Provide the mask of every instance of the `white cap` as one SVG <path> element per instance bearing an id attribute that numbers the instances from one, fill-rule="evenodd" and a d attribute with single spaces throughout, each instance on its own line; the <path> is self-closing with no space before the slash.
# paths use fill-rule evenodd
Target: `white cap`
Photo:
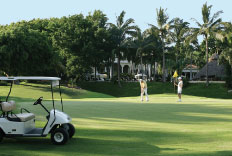
<path id="1" fill-rule="evenodd" d="M 179 77 L 178 76 L 178 80 L 181 80 L 183 78 Z"/>

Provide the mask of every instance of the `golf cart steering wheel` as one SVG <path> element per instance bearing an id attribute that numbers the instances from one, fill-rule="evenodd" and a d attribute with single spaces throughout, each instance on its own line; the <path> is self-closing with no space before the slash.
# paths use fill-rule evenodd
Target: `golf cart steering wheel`
<path id="1" fill-rule="evenodd" d="M 39 97 L 33 105 L 41 104 L 41 102 L 43 99 L 43 97 L 40 97 L 40 99 Z"/>

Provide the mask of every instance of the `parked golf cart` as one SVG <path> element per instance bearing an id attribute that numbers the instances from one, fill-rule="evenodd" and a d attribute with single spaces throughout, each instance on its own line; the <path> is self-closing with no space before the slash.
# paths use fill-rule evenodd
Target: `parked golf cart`
<path id="1" fill-rule="evenodd" d="M 0 117 L 0 142 L 5 137 L 46 137 L 51 132 L 51 139 L 52 143 L 59 145 L 65 144 L 74 134 L 75 130 L 74 126 L 70 123 L 71 119 L 68 115 L 63 112 L 63 105 L 60 86 L 59 82 L 60 78 L 56 77 L 0 77 L 0 80 L 5 81 L 10 81 L 11 84 L 9 93 L 5 101 L 0 101 L 0 105 L 2 113 Z M 42 103 L 43 97 L 38 98 L 33 105 L 40 105 L 48 113 L 47 117 L 46 115 L 47 121 L 46 125 L 42 128 L 35 128 L 35 115 L 27 110 L 26 108 L 21 108 L 21 113 L 17 114 L 13 113 L 13 110 L 15 110 L 16 106 L 14 101 L 8 101 L 13 85 L 13 81 L 19 81 L 21 80 L 45 80 L 51 82 L 51 90 L 53 109 L 49 111 Z M 55 109 L 55 104 L 53 94 L 53 87 L 59 86 L 59 88 L 61 101 L 62 111 Z"/>

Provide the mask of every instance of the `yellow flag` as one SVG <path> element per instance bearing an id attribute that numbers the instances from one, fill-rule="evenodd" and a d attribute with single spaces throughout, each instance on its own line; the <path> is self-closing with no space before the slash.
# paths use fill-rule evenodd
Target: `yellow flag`
<path id="1" fill-rule="evenodd" d="M 175 71 L 173 76 L 174 78 L 178 77 L 177 71 Z"/>

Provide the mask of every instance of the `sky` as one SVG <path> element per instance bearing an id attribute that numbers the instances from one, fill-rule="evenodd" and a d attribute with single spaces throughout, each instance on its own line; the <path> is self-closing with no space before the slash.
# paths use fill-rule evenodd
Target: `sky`
<path id="1" fill-rule="evenodd" d="M 232 4 L 231 0 L 168 0 L 102 0 L 6 0 L 2 0 L 0 7 L 0 24 L 2 25 L 9 24 L 13 22 L 17 22 L 23 20 L 31 20 L 35 18 L 42 18 L 60 17 L 83 13 L 82 14 L 86 15 L 95 10 L 100 10 L 107 15 L 110 23 L 115 23 L 117 16 L 124 10 L 126 13 L 125 19 L 132 18 L 135 20 L 135 24 L 139 26 L 143 30 L 149 28 L 148 24 L 156 25 L 156 9 L 161 7 L 167 10 L 170 20 L 173 18 L 178 17 L 190 23 L 190 26 L 196 26 L 190 18 L 195 18 L 202 24 L 201 8 L 206 1 L 209 5 L 213 5 L 212 9 L 212 13 L 215 13 L 217 11 L 222 10 L 224 13 L 219 16 L 223 19 L 223 21 L 232 21 L 232 10 L 231 8 Z"/>

